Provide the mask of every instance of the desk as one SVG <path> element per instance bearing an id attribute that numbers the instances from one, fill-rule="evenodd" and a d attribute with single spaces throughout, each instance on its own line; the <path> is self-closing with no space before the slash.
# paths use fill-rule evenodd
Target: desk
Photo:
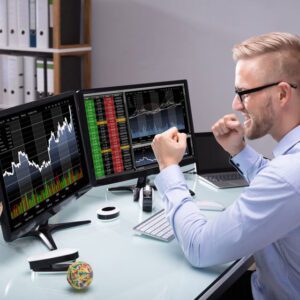
<path id="1" fill-rule="evenodd" d="M 0 299 L 44 299 L 59 300 L 78 299 L 133 300 L 137 299 L 150 300 L 198 299 L 206 299 L 209 294 L 239 271 L 248 267 L 246 260 L 242 260 L 235 264 L 231 263 L 214 267 L 198 269 L 191 266 L 184 257 L 176 241 L 168 243 L 137 235 L 131 228 L 149 216 L 149 214 L 141 212 L 139 205 L 132 201 L 132 195 L 128 192 L 109 193 L 106 186 L 94 188 L 78 199 L 74 200 L 55 216 L 51 219 L 51 223 L 56 223 L 90 219 L 93 223 L 55 232 L 53 236 L 58 248 L 74 248 L 79 250 L 79 259 L 90 263 L 94 271 L 94 280 L 89 288 L 81 292 L 77 292 L 70 287 L 66 279 L 66 273 L 36 273 L 30 271 L 27 257 L 49 251 L 40 241 L 31 237 L 22 238 L 10 243 L 3 241 L 2 232 L 0 240 L 0 263 L 1 267 L 0 282 Z M 241 189 L 217 190 L 199 182 L 196 175 L 186 175 L 189 187 L 197 193 L 195 198 L 217 200 L 227 206 L 240 194 Z M 97 219 L 96 212 L 101 205 L 116 205 L 120 210 L 120 215 L 117 220 L 106 222 Z M 154 212 L 162 207 L 159 199 Z M 207 217 L 212 217 L 218 212 L 209 212 Z M 206 291 L 205 295 L 200 294 Z"/>

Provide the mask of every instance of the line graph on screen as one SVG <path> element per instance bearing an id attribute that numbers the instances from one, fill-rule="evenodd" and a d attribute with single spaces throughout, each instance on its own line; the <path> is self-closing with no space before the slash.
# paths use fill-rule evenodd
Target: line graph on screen
<path id="1" fill-rule="evenodd" d="M 11 218 L 14 219 L 21 215 L 25 215 L 29 210 L 33 209 L 37 210 L 41 204 L 46 205 L 51 204 L 50 197 L 78 181 L 83 175 L 79 155 L 76 137 L 73 124 L 71 108 L 66 101 L 66 104 L 55 105 L 44 112 L 32 112 L 17 119 L 8 121 L 8 127 L 11 133 L 6 142 L 7 148 L 2 162 L 3 177 L 9 201 Z M 10 145 L 14 146 L 12 149 Z"/>

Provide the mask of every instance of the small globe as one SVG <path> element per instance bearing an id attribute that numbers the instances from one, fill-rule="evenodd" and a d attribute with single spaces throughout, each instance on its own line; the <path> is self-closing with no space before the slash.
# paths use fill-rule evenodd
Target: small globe
<path id="1" fill-rule="evenodd" d="M 67 279 L 70 285 L 75 289 L 79 290 L 87 288 L 91 283 L 93 279 L 93 271 L 90 265 L 89 264 L 82 261 L 77 261 L 73 263 L 68 267 L 67 275 Z"/>

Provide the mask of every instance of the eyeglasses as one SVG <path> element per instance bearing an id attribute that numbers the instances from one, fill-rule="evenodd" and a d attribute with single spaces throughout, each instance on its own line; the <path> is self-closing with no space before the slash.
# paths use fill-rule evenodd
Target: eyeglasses
<path id="1" fill-rule="evenodd" d="M 283 81 L 278 81 L 280 82 L 272 83 L 265 85 L 250 89 L 240 91 L 236 89 L 235 88 L 235 92 L 239 97 L 242 104 L 243 104 L 245 99 L 245 95 L 257 92 L 270 87 L 277 85 Z M 297 87 L 297 85 L 295 84 L 288 83 L 292 88 L 296 89 Z"/>

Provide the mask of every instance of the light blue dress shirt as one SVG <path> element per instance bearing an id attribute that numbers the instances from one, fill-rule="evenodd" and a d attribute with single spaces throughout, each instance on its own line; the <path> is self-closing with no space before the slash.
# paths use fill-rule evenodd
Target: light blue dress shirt
<path id="1" fill-rule="evenodd" d="M 155 183 L 162 196 L 168 219 L 173 228 L 177 239 L 182 248 L 185 255 L 192 265 L 196 267 L 205 267 L 228 262 L 253 254 L 256 262 L 256 271 L 252 276 L 252 291 L 254 299 L 300 299 L 300 125 L 291 131 L 278 143 L 273 152 L 275 157 L 270 161 L 264 158 L 248 145 L 232 159 L 242 172 L 250 184 L 235 202 L 224 211 L 218 214 L 214 219 L 208 221 L 193 202 L 183 175 L 178 165 L 173 165 L 163 170 L 155 179 Z"/>

